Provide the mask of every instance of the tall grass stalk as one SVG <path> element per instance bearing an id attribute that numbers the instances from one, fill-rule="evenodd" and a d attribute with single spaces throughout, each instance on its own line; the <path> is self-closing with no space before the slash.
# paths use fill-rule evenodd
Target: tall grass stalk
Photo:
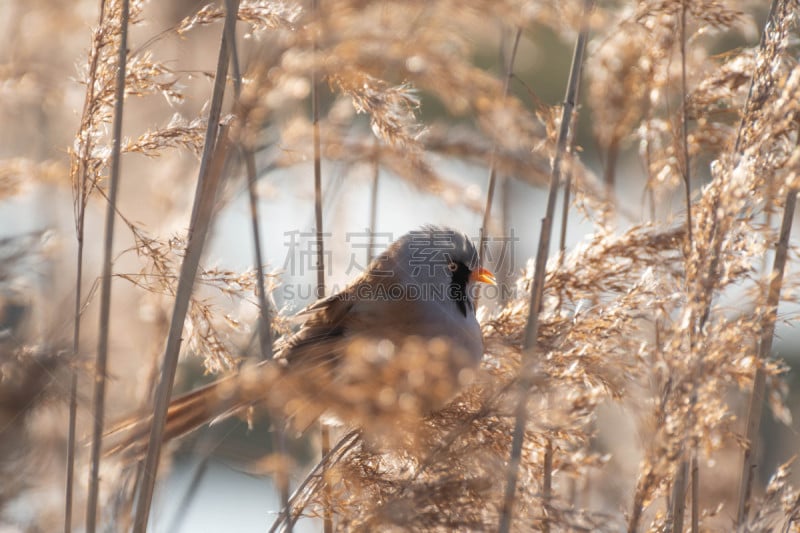
<path id="1" fill-rule="evenodd" d="M 566 243 L 571 197 L 573 165 L 572 154 L 576 126 L 577 112 L 570 117 L 572 122 L 569 128 L 566 149 L 571 157 L 564 176 L 562 213 L 559 242 L 559 268 L 563 267 L 563 261 L 566 255 Z M 545 446 L 543 481 L 543 499 L 545 504 L 549 504 L 552 494 L 553 442 L 548 436 Z M 588 39 L 589 20 L 594 7 L 594 0 L 584 0 L 581 26 L 582 36 L 585 31 L 584 39 Z M 574 98 L 575 102 L 580 102 L 580 88 L 581 76 L 577 77 Z M 550 522 L 546 520 L 543 525 L 544 531 L 549 531 Z M 559 307 L 563 299 L 559 294 Z M 585 49 L 586 43 L 579 44 Z"/>
<path id="2" fill-rule="evenodd" d="M 321 178 L 321 145 L 319 99 L 319 83 L 316 65 L 311 72 L 311 102 L 312 110 L 314 197 L 314 209 L 316 240 L 316 261 L 317 281 L 316 298 L 324 298 L 326 292 L 325 285 L 324 254 L 324 235 L 322 206 L 323 200 Z M 323 529 L 325 533 L 331 533 L 333 529 L 333 512 L 330 504 L 331 494 L 330 488 L 326 485 L 326 501 L 323 518 Z M 321 451 L 323 458 L 327 456 L 331 450 L 331 440 L 330 429 L 325 422 L 320 421 Z M 321 24 L 322 19 L 319 15 L 319 0 L 311 0 L 311 19 L 314 24 Z M 312 56 L 317 60 L 318 48 L 316 35 L 312 35 Z M 326 477 L 324 468 L 321 476 Z"/>
<path id="3" fill-rule="evenodd" d="M 369 221 L 368 226 L 369 240 L 366 257 L 367 263 L 371 262 L 375 255 L 375 235 L 377 226 L 378 196 L 380 173 L 380 147 L 378 138 L 375 137 L 373 143 L 372 172 L 372 181 L 370 189 Z"/>
<path id="4" fill-rule="evenodd" d="M 272 324 L 272 311 L 266 297 L 267 293 L 264 282 L 264 265 L 261 242 L 260 227 L 259 204 L 256 189 L 257 172 L 254 154 L 246 138 L 239 145 L 245 164 L 245 176 L 247 187 L 254 252 L 254 261 L 257 274 L 256 281 L 256 289 L 259 307 L 258 321 L 259 355 L 262 360 L 272 359 L 273 353 Z M 230 44 L 234 93 L 236 102 L 235 109 L 242 109 L 242 77 L 235 32 L 227 35 L 227 39 Z M 279 491 L 282 508 L 287 508 L 289 496 L 289 480 L 283 468 L 279 468 L 275 476 L 275 481 Z M 273 448 L 284 457 L 286 453 L 285 440 L 282 429 L 278 428 L 272 434 L 272 442 Z M 226 0 L 226 9 L 230 12 L 238 12 L 239 6 L 239 0 Z M 226 31 L 233 29 L 226 27 Z"/>
<path id="5" fill-rule="evenodd" d="M 785 194 L 784 209 L 767 296 L 763 327 L 758 346 L 759 365 L 757 365 L 746 420 L 745 446 L 743 455 L 739 486 L 736 524 L 740 525 L 746 522 L 750 508 L 753 481 L 757 467 L 756 460 L 758 449 L 759 429 L 765 401 L 766 377 L 763 364 L 771 355 L 777 317 L 777 312 L 789 249 L 789 242 L 797 198 L 797 190 L 792 188 Z"/>
<path id="6" fill-rule="evenodd" d="M 167 342 L 164 353 L 158 385 L 156 389 L 152 423 L 134 520 L 134 533 L 142 533 L 146 531 L 157 474 L 167 410 L 172 392 L 180 349 L 183 326 L 205 241 L 213 215 L 216 194 L 223 177 L 223 170 L 230 147 L 227 126 L 220 129 L 220 138 L 210 162 L 197 205 L 195 224 L 190 230 L 191 234 L 181 267 Z"/>
<path id="7" fill-rule="evenodd" d="M 119 189 L 123 110 L 126 85 L 127 46 L 129 7 L 128 0 L 122 0 L 120 19 L 120 36 L 114 106 L 112 153 L 109 190 L 106 210 L 104 251 L 102 272 L 98 346 L 95 367 L 93 405 L 93 428 L 90 458 L 91 462 L 86 517 L 86 531 L 92 533 L 96 530 L 98 497 L 100 480 L 100 461 L 105 415 L 105 401 L 109 339 L 111 322 L 112 257 L 118 193 Z"/>
<path id="8" fill-rule="evenodd" d="M 491 151 L 487 184 L 486 200 L 483 212 L 482 224 L 480 230 L 480 245 L 479 254 L 481 266 L 484 262 L 486 247 L 489 237 L 489 224 L 491 220 L 492 204 L 493 206 L 497 177 L 496 159 L 497 146 L 494 144 Z M 503 99 L 507 98 L 509 93 L 511 81 L 513 77 L 514 65 L 522 32 L 522 27 L 517 27 L 513 37 L 510 52 L 508 56 L 503 79 L 503 88 L 502 95 Z M 501 50 L 503 47 L 503 43 L 501 43 Z M 505 227 L 502 231 L 506 231 Z"/>
<path id="9" fill-rule="evenodd" d="M 260 359 L 272 359 L 271 310 L 266 298 L 266 291 L 264 283 L 264 263 L 261 240 L 259 206 L 256 190 L 257 173 L 254 153 L 247 139 L 240 139 L 239 148 L 245 164 L 245 175 L 252 236 L 253 240 L 254 262 L 257 274 L 256 281 L 256 289 L 259 307 L 258 322 L 258 331 L 260 351 Z M 243 110 L 242 93 L 242 76 L 235 31 L 235 25 L 225 28 L 225 31 L 233 32 L 225 35 L 230 50 L 232 78 L 235 102 L 234 107 L 238 110 Z M 226 11 L 238 13 L 239 5 L 239 0 L 226 0 Z"/>
<path id="10" fill-rule="evenodd" d="M 203 161 L 208 161 L 207 167 L 201 164 L 191 221 L 189 226 L 187 247 L 181 266 L 169 330 L 157 388 L 155 394 L 152 423 L 134 519 L 134 533 L 144 533 L 147 529 L 159 462 L 167 410 L 172 393 L 182 339 L 184 324 L 207 234 L 211 224 L 218 188 L 224 178 L 223 174 L 230 146 L 227 126 L 221 129 L 217 138 L 217 128 L 211 125 L 215 120 L 214 113 L 218 116 L 228 68 L 228 50 L 226 35 L 233 35 L 232 28 L 236 20 L 236 12 L 226 11 L 225 16 L 225 25 L 228 29 L 223 31 L 220 48 L 220 57 L 215 79 L 214 96 L 219 103 L 216 107 L 213 101 L 209 116 L 209 123 L 204 146 L 212 145 L 213 149 L 205 149 Z"/>
<path id="11" fill-rule="evenodd" d="M 752 485 L 755 468 L 755 454 L 762 410 L 764 401 L 764 391 L 766 379 L 760 364 L 756 369 L 746 421 L 746 446 L 743 456 L 740 478 L 736 519 L 736 524 L 739 528 L 746 521 L 749 511 Z M 790 189 L 787 194 L 781 228 L 781 232 L 773 268 L 773 277 L 770 283 L 767 303 L 769 311 L 759 344 L 759 359 L 762 364 L 771 350 L 774 327 L 774 314 L 777 310 L 786 256 L 783 247 L 788 245 L 796 197 L 796 190 Z M 733 155 L 738 158 L 746 129 L 757 80 L 755 73 L 750 82 L 747 96 L 733 149 Z M 770 29 L 774 29 L 778 22 L 777 17 L 778 12 L 786 12 L 789 1 L 773 0 L 760 38 L 759 53 L 763 53 L 766 48 Z"/>
<path id="12" fill-rule="evenodd" d="M 77 358 L 80 347 L 83 263 L 85 228 L 86 202 L 88 198 L 88 180 L 86 159 L 88 155 L 88 147 L 85 147 L 77 167 L 79 175 L 73 178 L 74 184 L 73 200 L 76 205 L 75 224 L 77 248 L 76 259 L 75 301 L 73 313 L 73 331 L 72 348 L 73 356 Z M 74 474 L 76 447 L 77 408 L 78 400 L 78 368 L 73 368 L 70 380 L 67 450 L 67 463 L 65 495 L 64 533 L 70 533 L 72 529 L 74 490 Z M 95 41 L 90 52 L 89 80 L 81 117 L 82 126 L 89 121 L 89 107 L 94 98 L 94 89 L 97 72 L 99 55 Z M 103 26 L 105 12 L 105 0 L 100 0 L 98 28 Z"/>
<path id="13" fill-rule="evenodd" d="M 589 27 L 582 28 L 576 41 L 566 92 L 559 133 L 554 158 L 545 217 L 542 220 L 541 232 L 537 251 L 534 275 L 531 285 L 529 311 L 523 338 L 523 358 L 518 385 L 514 429 L 511 451 L 507 466 L 506 485 L 500 519 L 499 532 L 507 533 L 511 527 L 518 474 L 524 437 L 528 414 L 527 401 L 532 382 L 539 326 L 538 316 L 542 305 L 545 278 L 556 198 L 561 176 L 561 162 L 566 150 L 569 128 L 571 124 L 578 84 L 583 65 L 583 58 Z"/>
<path id="14" fill-rule="evenodd" d="M 686 255 L 691 254 L 694 248 L 692 234 L 691 173 L 688 138 L 688 97 L 686 75 L 686 23 L 687 9 L 686 2 L 682 0 L 679 13 L 679 44 L 681 60 L 681 79 L 680 83 L 681 105 L 681 144 L 682 172 L 685 192 L 686 230 L 687 241 L 686 248 Z M 691 515 L 692 531 L 698 531 L 699 517 L 698 513 L 699 501 L 699 468 L 697 462 L 697 442 L 692 438 L 691 455 L 691 467 L 686 463 L 687 459 L 685 454 L 679 467 L 679 473 L 675 482 L 672 499 L 673 532 L 678 533 L 683 530 L 683 507 L 685 503 L 686 478 L 685 474 L 690 467 L 691 491 Z M 696 390 L 691 397 L 691 416 L 694 416 L 694 406 L 697 401 Z M 694 338 L 691 328 L 689 334 L 690 351 L 694 352 Z"/>

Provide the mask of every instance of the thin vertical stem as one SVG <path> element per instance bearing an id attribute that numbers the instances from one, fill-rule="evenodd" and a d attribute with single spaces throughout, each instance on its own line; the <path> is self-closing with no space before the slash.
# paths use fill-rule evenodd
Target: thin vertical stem
<path id="1" fill-rule="evenodd" d="M 566 251 L 566 241 L 568 222 L 569 211 L 571 196 L 571 179 L 572 173 L 569 171 L 565 177 L 564 189 L 564 193 L 562 205 L 562 215 L 560 231 L 559 248 L 560 257 L 559 262 L 563 261 L 563 258 Z"/>
<path id="2" fill-rule="evenodd" d="M 332 496 L 332 490 L 327 480 L 325 480 L 326 474 L 324 467 L 322 473 L 324 481 L 325 502 L 323 528 L 325 533 L 333 533 L 333 515 L 331 502 Z M 321 424 L 321 451 L 322 457 L 326 457 L 331 452 L 331 442 L 330 429 L 323 421 Z"/>
<path id="3" fill-rule="evenodd" d="M 586 42 L 588 35 L 588 24 L 582 27 L 575 45 L 569 79 L 567 86 L 559 133 L 554 157 L 545 216 L 542 220 L 541 230 L 531 291 L 528 321 L 526 325 L 523 344 L 524 357 L 518 381 L 518 398 L 515 413 L 515 426 L 512 438 L 512 447 L 507 467 L 507 479 L 499 527 L 500 533 L 507 533 L 511 527 L 518 472 L 528 413 L 527 404 L 527 395 L 532 384 L 533 372 L 533 354 L 536 349 L 539 324 L 538 317 L 543 297 L 546 265 L 552 231 L 552 225 L 558 188 L 561 176 L 561 161 L 566 150 L 569 129 L 572 119 L 578 82 L 581 73 Z"/>
<path id="4" fill-rule="evenodd" d="M 681 162 L 685 194 L 687 247 L 686 252 L 687 256 L 691 255 L 693 248 L 693 233 L 691 202 L 691 186 L 690 163 L 688 141 L 688 113 L 686 69 L 686 24 L 687 10 L 686 1 L 682 0 L 679 21 L 679 42 L 681 58 Z M 682 531 L 686 490 L 687 486 L 687 472 L 690 479 L 692 492 L 691 505 L 691 523 L 693 532 L 698 531 L 699 515 L 699 468 L 697 460 L 697 441 L 692 439 L 690 451 L 685 446 L 679 469 L 685 475 L 677 477 L 673 489 L 672 514 L 675 519 L 673 523 L 673 531 L 677 532 Z M 695 411 L 697 400 L 697 393 L 695 388 L 690 397 L 692 426 L 694 425 Z M 694 353 L 694 328 L 689 327 L 689 343 L 691 352 Z M 687 458 L 686 453 L 691 453 L 691 458 Z M 691 460 L 691 466 L 687 463 Z"/>
<path id="5" fill-rule="evenodd" d="M 671 506 L 667 523 L 672 522 L 671 529 L 673 533 L 678 533 L 682 531 L 683 527 L 685 508 L 685 488 L 687 484 L 688 468 L 688 463 L 684 460 L 679 465 L 673 484 L 671 496 Z"/>
<path id="6" fill-rule="evenodd" d="M 691 516 L 692 532 L 699 531 L 699 494 L 700 486 L 698 455 L 697 444 L 695 443 L 690 465 L 691 478 Z"/>
<path id="7" fill-rule="evenodd" d="M 258 202 L 255 186 L 257 175 L 254 155 L 247 142 L 240 139 L 239 147 L 245 162 L 246 172 L 246 180 L 250 213 L 251 227 L 254 249 L 254 259 L 257 276 L 256 281 L 256 289 L 259 306 L 258 331 L 259 343 L 259 358 L 265 361 L 273 357 L 271 319 L 272 312 L 267 300 L 264 282 L 264 267 L 259 224 L 260 220 Z M 241 97 L 242 78 L 235 33 L 235 24 L 226 27 L 226 38 L 230 48 L 231 66 L 236 109 L 244 113 Z M 281 508 L 287 508 L 289 496 L 289 486 L 288 477 L 284 474 L 283 470 L 279 470 L 274 477 L 281 497 Z M 272 434 L 272 446 L 282 457 L 286 454 L 284 434 L 282 428 L 277 428 Z M 226 0 L 226 8 L 229 12 L 238 13 L 239 5 L 239 0 Z M 244 124 L 242 128 L 246 129 L 248 125 Z"/>
<path id="8" fill-rule="evenodd" d="M 747 446 L 744 452 L 740 480 L 737 510 L 737 526 L 741 527 L 747 519 L 749 512 L 749 504 L 755 468 L 755 458 L 766 384 L 766 377 L 760 364 L 756 371 L 747 417 L 745 438 Z M 765 318 L 765 326 L 762 330 L 762 336 L 759 346 L 759 360 L 764 361 L 771 351 L 775 317 L 777 309 L 788 247 L 788 243 L 797 195 L 797 190 L 790 190 L 787 194 L 781 228 L 781 232 L 773 267 L 773 277 L 770 285 L 767 303 L 770 307 Z M 755 74 L 750 82 L 747 99 L 737 133 L 733 154 L 738 157 L 756 81 Z M 759 54 L 766 48 L 768 29 L 776 23 L 776 14 L 781 0 L 773 0 L 760 39 Z"/>
<path id="9" fill-rule="evenodd" d="M 94 533 L 96 529 L 97 510 L 99 487 L 99 472 L 105 410 L 105 397 L 110 319 L 113 243 L 117 197 L 119 188 L 122 125 L 125 91 L 129 6 L 128 0 L 122 0 L 120 16 L 120 36 L 114 107 L 112 153 L 108 202 L 106 210 L 104 251 L 100 306 L 99 335 L 95 369 L 93 403 L 94 415 L 93 434 L 91 450 L 91 462 L 87 502 L 86 529 L 87 533 Z"/>
<path id="10" fill-rule="evenodd" d="M 562 207 L 562 214 L 559 245 L 560 256 L 562 260 L 566 249 L 566 239 L 568 223 L 569 209 L 571 198 L 572 166 L 570 165 L 564 177 L 564 193 Z M 584 0 L 583 26 L 588 26 L 590 16 L 593 9 L 593 0 Z M 567 150 L 572 154 L 577 124 L 570 124 L 569 135 L 567 141 Z M 579 100 L 580 88 L 580 78 L 576 81 L 575 94 L 575 101 Z M 573 121 L 577 120 L 577 115 L 573 117 Z"/>
<path id="11" fill-rule="evenodd" d="M 492 147 L 490 167 L 489 175 L 487 185 L 487 193 L 481 228 L 479 257 L 481 266 L 484 264 L 486 246 L 488 238 L 488 225 L 491 218 L 491 210 L 493 202 L 497 176 L 495 157 L 496 159 L 497 143 L 495 142 Z M 504 101 L 507 97 L 510 89 L 510 82 L 513 76 L 513 72 L 514 64 L 522 31 L 521 27 L 517 27 L 508 59 L 505 71 L 502 97 Z"/>
<path id="12" fill-rule="evenodd" d="M 691 253 L 693 246 L 693 231 L 691 201 L 691 175 L 690 160 L 688 140 L 688 97 L 686 67 L 686 21 L 687 11 L 686 0 L 682 0 L 681 5 L 680 30 L 681 76 L 681 115 L 682 137 L 682 157 L 683 175 L 685 194 L 685 202 L 687 221 L 687 230 L 688 252 Z"/>
<path id="13" fill-rule="evenodd" d="M 77 369 L 72 369 L 69 402 L 69 412 L 68 433 L 67 456 L 66 485 L 64 522 L 64 529 L 65 533 L 70 533 L 72 524 L 73 492 L 74 467 L 76 436 L 77 402 L 77 384 L 78 380 Z M 80 299 L 80 281 L 77 286 L 77 298 Z M 79 321 L 79 314 L 76 314 L 76 321 Z M 77 354 L 77 350 L 73 350 L 73 354 Z M 79 339 L 79 333 L 74 338 Z"/>
<path id="14" fill-rule="evenodd" d="M 316 236 L 317 268 L 317 285 L 316 294 L 317 298 L 323 298 L 325 294 L 323 224 L 322 209 L 321 162 L 321 145 L 319 115 L 319 91 L 316 66 L 312 69 L 311 78 L 311 94 L 313 137 L 314 165 L 315 216 Z M 326 484 L 325 495 L 324 522 L 324 532 L 329 533 L 333 532 L 333 515 L 330 503 L 331 495 L 330 487 Z M 321 453 L 324 458 L 330 451 L 330 430 L 323 421 L 320 426 L 321 436 Z M 312 0 L 311 4 L 312 14 L 312 19 L 315 23 L 319 21 L 319 0 Z M 312 39 L 312 52 L 315 61 L 317 59 L 318 45 L 315 35 Z"/>
<path id="15" fill-rule="evenodd" d="M 559 261 L 562 261 L 566 250 L 566 239 L 568 224 L 569 209 L 571 197 L 572 168 L 571 164 L 564 176 L 564 192 L 562 206 L 562 213 L 559 244 Z M 584 0 L 584 10 L 582 23 L 584 27 L 588 26 L 588 19 L 591 14 L 593 7 L 593 0 Z M 567 150 L 572 153 L 576 127 L 576 124 L 571 124 L 567 141 Z M 575 96 L 575 100 L 579 100 L 580 79 L 576 80 Z M 577 119 L 576 115 L 573 120 Z"/>
<path id="16" fill-rule="evenodd" d="M 501 183 L 501 225 L 504 233 L 508 231 L 511 235 L 506 235 L 504 246 L 510 247 L 514 245 L 513 238 L 513 231 L 509 230 L 511 223 L 511 193 L 512 181 L 508 176 L 504 176 Z M 508 285 L 509 277 L 515 267 L 513 264 L 504 264 L 503 268 L 498 268 L 495 273 L 497 277 L 497 286 L 500 288 L 499 293 L 499 303 L 502 307 L 508 302 L 508 295 L 505 289 Z M 509 253 L 501 259 L 504 261 L 514 258 L 513 253 Z M 505 249 L 510 252 L 510 248 Z"/>
<path id="17" fill-rule="evenodd" d="M 619 154 L 619 139 L 615 136 L 609 144 L 606 156 L 606 162 L 604 166 L 604 174 L 603 176 L 604 182 L 610 194 L 613 193 L 616 179 L 616 165 Z"/>
<path id="18" fill-rule="evenodd" d="M 78 181 L 76 233 L 77 245 L 75 295 L 72 354 L 73 358 L 77 358 L 80 345 L 80 333 L 84 244 L 86 203 L 88 195 L 86 190 L 87 174 L 88 170 L 85 161 L 81 159 L 80 163 L 81 173 Z M 72 525 L 74 490 L 74 469 L 76 446 L 77 402 L 78 374 L 77 368 L 72 368 L 69 398 L 69 409 L 65 501 L 64 524 L 64 533 L 71 533 Z M 99 54 L 97 43 L 93 42 L 90 65 L 88 75 L 87 92 L 83 110 L 81 123 L 84 124 L 88 117 L 90 104 L 94 99 L 95 82 L 98 68 Z M 100 0 L 98 27 L 102 27 L 105 16 L 105 0 Z M 83 153 L 88 153 L 88 146 L 86 149 Z"/>
<path id="19" fill-rule="evenodd" d="M 254 251 L 254 261 L 257 274 L 256 285 L 257 296 L 259 304 L 259 314 L 258 327 L 261 359 L 272 359 L 271 310 L 267 301 L 264 280 L 264 271 L 259 222 L 258 198 L 255 189 L 257 175 L 254 154 L 245 141 L 238 143 L 245 161 L 246 177 Z M 226 27 L 226 41 L 230 49 L 232 77 L 236 110 L 243 111 L 241 99 L 242 79 L 235 33 L 235 23 L 230 28 Z M 226 10 L 238 14 L 239 0 L 226 0 Z"/>
<path id="20" fill-rule="evenodd" d="M 314 209 L 316 232 L 317 270 L 317 298 L 322 298 L 325 294 L 323 226 L 322 208 L 321 165 L 321 145 L 319 115 L 319 91 L 316 67 L 312 69 L 311 92 L 312 118 L 313 123 L 314 181 L 315 203 Z M 312 0 L 312 10 L 315 21 L 318 17 L 318 0 Z M 315 58 L 317 53 L 317 45 L 316 38 L 314 38 L 312 47 Z"/>
<path id="21" fill-rule="evenodd" d="M 195 224 L 204 179 L 208 172 L 208 167 L 214 154 L 220 126 L 220 118 L 228 72 L 230 55 L 228 49 L 229 45 L 227 35 L 228 31 L 224 29 L 220 46 L 209 113 L 206 130 L 203 151 L 200 162 L 199 176 L 195 191 L 194 202 L 189 227 L 190 234 L 186 237 L 191 237 L 191 231 Z M 227 17 L 225 24 L 228 24 Z M 235 32 L 231 31 L 231 36 Z"/>
<path id="22" fill-rule="evenodd" d="M 380 172 L 380 151 L 377 136 L 374 141 L 373 166 L 373 177 L 371 189 L 370 206 L 369 233 L 369 241 L 367 253 L 367 262 L 369 263 L 374 258 L 375 246 L 375 237 L 377 218 L 377 207 L 378 191 Z"/>
<path id="23" fill-rule="evenodd" d="M 566 252 L 566 240 L 571 192 L 571 183 L 572 173 L 570 164 L 564 177 L 564 189 L 559 244 L 559 269 L 561 266 Z M 552 498 L 552 482 L 553 446 L 552 440 L 548 435 L 545 448 L 542 496 L 545 502 L 545 511 L 549 516 L 549 505 Z M 585 0 L 582 25 L 588 27 L 588 18 L 593 7 L 593 0 Z M 569 126 L 566 150 L 571 153 L 575 132 L 575 123 Z M 579 98 L 580 77 L 577 78 L 574 98 L 576 102 Z M 543 526 L 543 532 L 549 533 L 550 528 L 549 517 L 546 516 Z M 563 299 L 559 294 L 559 307 Z M 576 115 L 572 115 L 571 120 L 575 119 Z"/>
<path id="24" fill-rule="evenodd" d="M 170 326 L 160 373 L 160 378 L 155 394 L 154 412 L 140 487 L 133 529 L 135 533 L 142 533 L 146 531 L 155 486 L 168 406 L 172 391 L 182 339 L 183 326 L 187 314 L 194 282 L 213 213 L 216 194 L 223 177 L 223 171 L 230 145 L 227 127 L 223 126 L 220 131 L 220 137 L 214 155 L 211 159 L 199 202 L 197 212 L 196 222 L 187 245 L 185 255 L 181 267 Z"/>
<path id="25" fill-rule="evenodd" d="M 223 178 L 230 142 L 227 127 L 222 127 L 219 133 L 219 140 L 207 137 L 204 142 L 213 144 L 214 148 L 206 166 L 201 166 L 193 212 L 188 232 L 188 240 L 184 258 L 181 267 L 171 321 L 162 363 L 159 382 L 155 391 L 154 411 L 145 462 L 143 467 L 133 528 L 134 533 L 145 533 L 147 527 L 158 468 L 167 412 L 174 382 L 182 339 L 182 333 L 194 283 L 207 234 L 211 224 L 218 187 Z M 227 55 L 226 35 L 233 35 L 232 27 L 236 20 L 236 12 L 226 10 L 224 30 L 220 48 L 220 56 Z M 216 74 L 215 95 L 224 90 L 224 81 L 227 75 L 228 61 L 220 57 Z M 222 88 L 217 91 L 221 82 Z"/>
<path id="26" fill-rule="evenodd" d="M 553 447 L 552 440 L 548 438 L 545 446 L 544 465 L 542 494 L 543 494 L 545 516 L 542 525 L 542 529 L 543 533 L 549 533 L 550 529 L 550 506 L 552 494 L 552 476 L 553 454 Z"/>
<path id="27" fill-rule="evenodd" d="M 242 146 L 247 172 L 246 176 L 251 220 L 251 228 L 253 235 L 255 268 L 257 273 L 257 296 L 259 304 L 259 314 L 258 327 L 260 346 L 260 359 L 271 359 L 273 355 L 271 321 L 272 310 L 267 300 L 264 279 L 265 273 L 259 223 L 260 219 L 257 194 L 255 189 L 256 173 L 254 155 L 250 149 Z"/>
<path id="28" fill-rule="evenodd" d="M 765 396 L 766 380 L 763 363 L 771 355 L 774 331 L 784 272 L 788 254 L 789 241 L 797 197 L 797 190 L 791 188 L 786 195 L 784 210 L 768 293 L 765 313 L 759 346 L 759 364 L 757 365 L 752 392 L 748 409 L 745 438 L 747 447 L 744 451 L 740 480 L 737 511 L 737 525 L 741 527 L 746 522 L 749 511 L 749 503 L 756 466 L 755 459 L 757 452 L 759 431 Z"/>
<path id="29" fill-rule="evenodd" d="M 751 103 L 753 99 L 753 92 L 755 87 L 756 75 L 751 78 L 747 96 L 742 113 L 732 153 L 735 156 L 739 155 L 744 133 L 747 128 L 745 127 Z M 766 42 L 768 33 L 768 28 L 775 24 L 775 18 L 777 11 L 778 5 L 786 0 L 772 0 L 764 28 L 760 36 L 759 51 L 757 54 L 763 52 L 766 46 Z M 756 55 L 756 61 L 759 55 Z"/>
<path id="30" fill-rule="evenodd" d="M 480 231 L 480 250 L 479 255 L 481 267 L 484 262 L 485 251 L 488 238 L 488 225 L 491 218 L 491 210 L 496 183 L 496 152 L 497 148 L 496 143 L 492 147 L 489 177 L 487 187 L 487 198 L 484 210 L 484 214 Z M 501 42 L 501 61 L 506 67 L 503 91 L 503 99 L 507 98 L 510 88 L 510 82 L 513 76 L 513 68 L 521 35 L 521 28 L 518 27 L 513 40 L 511 50 L 507 59 L 505 55 L 504 38 Z M 502 220 L 501 226 L 504 234 L 508 231 L 510 216 L 510 179 L 506 176 L 502 182 L 501 214 Z M 505 289 L 508 279 L 508 272 L 514 265 L 510 265 L 502 271 L 498 272 L 499 302 L 505 304 L 507 297 Z M 477 305 L 480 294 L 476 292 L 475 303 Z M 504 246 L 512 246 L 513 242 L 508 241 Z"/>

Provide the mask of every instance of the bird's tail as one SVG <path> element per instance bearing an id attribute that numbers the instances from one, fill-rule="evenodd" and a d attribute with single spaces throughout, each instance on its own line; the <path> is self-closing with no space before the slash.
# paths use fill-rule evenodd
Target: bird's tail
<path id="1" fill-rule="evenodd" d="M 277 375 L 281 372 L 277 365 L 264 363 L 251 367 L 246 367 L 234 374 L 172 399 L 168 407 L 162 442 L 166 442 L 190 432 L 208 423 L 223 419 L 254 405 L 265 398 L 265 388 L 269 387 L 268 383 L 275 383 Z M 144 415 L 138 414 L 119 421 L 106 435 L 105 440 L 108 444 L 105 450 L 106 455 L 122 454 L 137 457 L 143 456 L 149 444 L 153 415 Z"/>

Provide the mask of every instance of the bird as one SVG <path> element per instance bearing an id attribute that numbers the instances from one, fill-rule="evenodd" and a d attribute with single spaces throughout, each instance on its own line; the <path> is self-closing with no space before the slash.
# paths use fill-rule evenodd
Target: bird
<path id="1" fill-rule="evenodd" d="M 302 324 L 298 331 L 278 344 L 274 359 L 243 367 L 235 373 L 173 399 L 168 409 L 163 440 L 170 440 L 210 422 L 232 415 L 258 403 L 281 404 L 287 416 L 301 419 L 304 427 L 334 406 L 339 406 L 344 419 L 356 411 L 369 418 L 377 409 L 399 399 L 430 409 L 457 390 L 461 371 L 477 368 L 484 354 L 481 329 L 476 316 L 474 293 L 478 283 L 496 284 L 494 274 L 481 266 L 478 252 L 466 234 L 445 226 L 427 225 L 403 235 L 391 244 L 341 291 L 315 302 L 296 315 Z M 113 454 L 124 450 L 137 454 L 144 453 L 149 427 L 148 417 L 134 416 L 118 423 L 109 433 L 125 435 L 106 453 Z M 414 378 L 402 384 L 396 383 L 404 376 Z"/>

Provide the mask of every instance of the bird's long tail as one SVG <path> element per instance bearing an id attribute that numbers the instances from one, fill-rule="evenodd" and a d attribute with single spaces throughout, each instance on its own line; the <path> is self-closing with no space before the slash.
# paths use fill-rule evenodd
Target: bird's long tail
<path id="1" fill-rule="evenodd" d="M 281 370 L 277 365 L 264 363 L 245 368 L 234 374 L 172 399 L 168 407 L 162 442 L 166 442 L 190 432 L 208 423 L 223 419 L 256 404 L 265 399 L 265 392 L 269 387 L 269 383 L 274 383 Z M 105 441 L 109 443 L 105 451 L 106 455 L 121 454 L 140 457 L 146 452 L 149 442 L 153 416 L 138 414 L 118 422 L 106 435 Z"/>

